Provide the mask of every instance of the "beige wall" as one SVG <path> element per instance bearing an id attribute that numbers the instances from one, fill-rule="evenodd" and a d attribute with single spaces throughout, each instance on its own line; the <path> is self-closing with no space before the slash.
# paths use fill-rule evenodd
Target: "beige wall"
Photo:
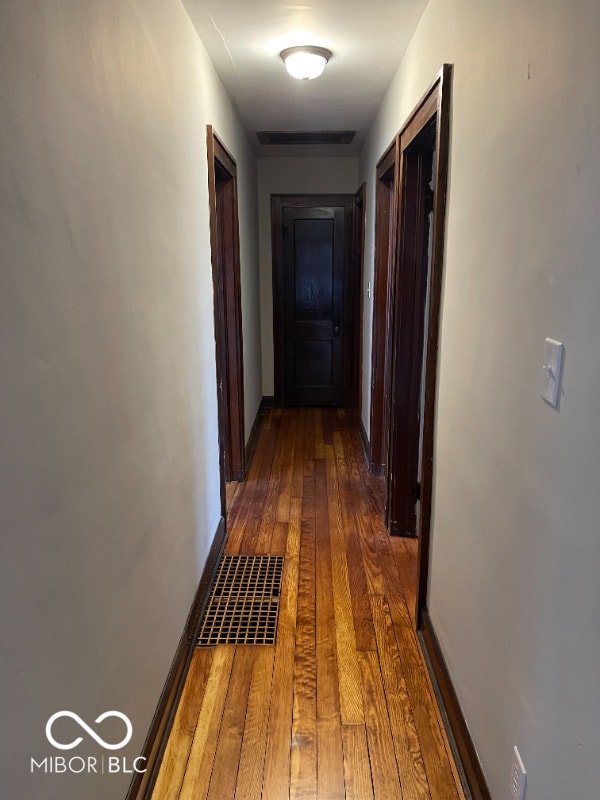
<path id="1" fill-rule="evenodd" d="M 507 799 L 511 747 L 517 744 L 529 774 L 527 800 L 597 800 L 600 783 L 600 627 L 598 610 L 600 594 L 600 323 L 600 163 L 597 150 L 600 119 L 600 6 L 595 0 L 482 3 L 471 0 L 431 0 L 373 128 L 361 160 L 361 178 L 370 181 L 366 280 L 372 280 L 374 166 L 380 155 L 445 61 L 454 64 L 446 254 L 441 329 L 429 609 L 495 800 Z M 548 407 L 539 397 L 546 336 L 565 342 L 566 355 L 560 412 Z M 369 358 L 371 305 L 366 304 L 364 357 Z M 368 400 L 369 370 L 365 362 L 363 394 Z"/>
<path id="2" fill-rule="evenodd" d="M 0 422 L 1 612 L 2 616 L 0 794 L 6 800 L 124 797 L 130 776 L 31 776 L 29 758 L 56 754 L 43 735 L 47 718 L 56 711 L 70 709 L 90 723 L 105 710 L 118 709 L 132 718 L 134 737 L 121 756 L 139 755 L 189 609 L 220 515 L 212 286 L 210 258 L 205 125 L 212 123 L 238 162 L 248 425 L 261 399 L 255 160 L 234 113 L 179 0 L 80 0 L 60 3 L 10 0 L 1 9 L 0 232 L 2 247 L 0 306 Z M 88 739 L 76 753 L 101 755 Z"/>
<path id="3" fill-rule="evenodd" d="M 271 194 L 333 193 L 354 194 L 358 189 L 358 159 L 353 157 L 338 158 L 312 157 L 282 158 L 258 158 L 259 241 L 262 349 L 262 366 L 263 394 L 271 397 L 274 393 L 273 318 L 271 232 Z"/>

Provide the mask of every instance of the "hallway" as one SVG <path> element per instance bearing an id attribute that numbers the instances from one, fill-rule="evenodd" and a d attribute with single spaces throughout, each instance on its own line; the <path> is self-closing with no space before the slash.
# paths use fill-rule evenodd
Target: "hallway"
<path id="1" fill-rule="evenodd" d="M 221 646 L 196 649 L 152 799 L 281 800 L 285 798 L 330 800 L 463 799 L 463 795 L 412 622 L 416 576 L 416 541 L 389 537 L 381 521 L 382 481 L 368 474 L 355 416 L 337 409 L 285 409 L 266 413 L 247 481 L 238 485 L 230 501 L 226 555 L 264 554 L 285 556 L 276 646 Z"/>

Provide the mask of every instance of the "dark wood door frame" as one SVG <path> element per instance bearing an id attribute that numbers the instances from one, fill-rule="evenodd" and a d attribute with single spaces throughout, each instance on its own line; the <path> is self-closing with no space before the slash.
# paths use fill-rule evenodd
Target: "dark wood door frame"
<path id="1" fill-rule="evenodd" d="M 420 390 L 424 380 L 422 418 L 421 425 L 409 424 L 412 447 L 419 447 L 418 439 L 422 426 L 419 517 L 418 522 L 418 572 L 416 600 L 416 626 L 421 627 L 422 615 L 426 607 L 430 551 L 430 531 L 433 479 L 433 467 L 439 326 L 445 239 L 446 197 L 449 152 L 451 65 L 444 65 L 434 82 L 410 116 L 398 137 L 399 172 L 398 191 L 398 220 L 397 224 L 395 292 L 392 325 L 394 356 L 392 363 L 392 401 L 390 417 L 390 437 L 402 429 L 400 417 L 403 402 Z M 422 233 L 413 229 L 414 209 L 407 208 L 407 196 L 399 189 L 408 185 L 410 174 L 427 168 L 425 155 L 434 149 L 435 155 L 433 170 L 433 196 L 431 218 L 431 240 L 426 279 L 429 285 L 429 300 L 427 308 L 415 309 L 411 304 L 411 292 L 407 292 L 402 260 Z M 413 353 L 410 374 L 399 361 L 408 351 Z M 411 486 L 390 487 L 388 481 L 388 490 L 411 491 Z M 419 337 L 424 342 L 421 351 L 422 361 L 414 355 L 419 347 Z M 414 320 L 423 317 L 417 324 L 423 331 L 414 331 Z M 390 442 L 390 456 L 395 443 Z M 394 451 L 402 456 L 397 446 Z"/>
<path id="2" fill-rule="evenodd" d="M 356 261 L 357 285 L 359 298 L 358 305 L 358 324 L 354 326 L 354 337 L 353 351 L 355 358 L 353 384 L 356 388 L 358 417 L 360 420 L 362 409 L 362 375 L 363 353 L 362 338 L 364 307 L 363 297 L 364 253 L 366 217 L 366 183 L 363 183 L 355 194 L 354 231 L 354 254 Z"/>
<path id="3" fill-rule="evenodd" d="M 386 476 L 386 523 L 391 535 L 417 536 L 417 508 L 420 491 L 419 459 L 421 426 L 420 409 L 422 390 L 424 334 L 429 266 L 430 223 L 434 194 L 431 188 L 433 155 L 435 148 L 435 120 L 431 120 L 402 152 L 400 174 L 400 216 L 392 327 L 392 355 L 391 412 L 389 423 L 389 449 Z"/>
<path id="4" fill-rule="evenodd" d="M 384 475 L 387 463 L 389 430 L 391 354 L 391 318 L 393 303 L 393 276 L 395 272 L 397 212 L 398 156 L 399 137 L 396 137 L 377 164 L 376 173 L 375 263 L 374 268 L 371 368 L 371 386 L 369 468 L 373 475 Z"/>
<path id="5" fill-rule="evenodd" d="M 286 404 L 284 361 L 284 326 L 283 239 L 283 210 L 287 207 L 323 208 L 334 207 L 342 207 L 344 212 L 346 236 L 344 259 L 351 267 L 348 271 L 350 280 L 345 280 L 344 297 L 345 318 L 342 327 L 342 334 L 344 338 L 343 355 L 343 373 L 342 406 L 356 409 L 358 401 L 358 379 L 356 369 L 357 354 L 354 350 L 357 338 L 356 333 L 359 317 L 360 283 L 360 274 L 357 268 L 354 250 L 354 222 L 356 210 L 356 195 L 324 194 L 314 194 L 292 195 L 278 194 L 271 197 L 272 215 L 273 306 L 274 356 L 274 379 L 275 405 L 283 408 Z"/>
<path id="6" fill-rule="evenodd" d="M 434 167 L 434 181 L 435 187 L 432 212 L 431 255 L 429 270 L 429 304 L 425 326 L 425 362 L 422 454 L 419 531 L 417 593 L 416 602 L 416 624 L 419 629 L 422 624 L 422 614 L 426 607 L 430 558 L 430 531 L 433 485 L 433 469 L 439 335 L 439 322 L 441 306 L 446 224 L 446 202 L 448 178 L 450 132 L 450 112 L 452 65 L 444 64 L 428 95 L 435 106 L 435 112 L 429 111 L 429 119 L 426 118 L 427 96 L 407 126 L 402 146 L 408 146 L 413 128 L 415 136 L 435 118 L 435 141 L 436 159 Z"/>
<path id="7" fill-rule="evenodd" d="M 243 372 L 243 345 L 241 303 L 239 234 L 237 189 L 237 172 L 235 162 L 215 133 L 212 126 L 207 125 L 207 137 L 211 254 L 213 281 L 216 348 L 220 466 L 221 472 L 221 500 L 223 515 L 225 515 L 225 481 L 244 479 L 245 471 L 244 391 Z"/>

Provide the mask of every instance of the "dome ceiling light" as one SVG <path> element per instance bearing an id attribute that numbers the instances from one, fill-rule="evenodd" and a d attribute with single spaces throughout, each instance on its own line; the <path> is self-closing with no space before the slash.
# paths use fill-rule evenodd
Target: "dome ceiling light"
<path id="1" fill-rule="evenodd" d="M 280 55 L 285 64 L 288 73 L 293 77 L 300 80 L 306 80 L 313 79 L 320 76 L 332 55 L 331 51 L 321 47 L 309 46 L 298 46 L 288 48 L 282 51 Z"/>

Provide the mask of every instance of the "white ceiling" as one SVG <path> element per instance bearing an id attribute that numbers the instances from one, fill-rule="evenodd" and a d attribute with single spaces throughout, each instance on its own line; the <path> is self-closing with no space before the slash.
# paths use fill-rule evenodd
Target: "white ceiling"
<path id="1" fill-rule="evenodd" d="M 184 0 L 184 4 L 234 104 L 256 150 L 260 155 L 341 154 L 352 155 L 358 152 L 428 0 L 305 0 L 301 3 L 282 0 Z M 254 134 L 258 130 L 355 130 L 357 134 L 352 145 L 289 146 L 259 145 Z M 302 44 L 318 45 L 330 49 L 333 55 L 322 77 L 311 81 L 297 81 L 288 75 L 279 54 L 284 48 Z"/>

